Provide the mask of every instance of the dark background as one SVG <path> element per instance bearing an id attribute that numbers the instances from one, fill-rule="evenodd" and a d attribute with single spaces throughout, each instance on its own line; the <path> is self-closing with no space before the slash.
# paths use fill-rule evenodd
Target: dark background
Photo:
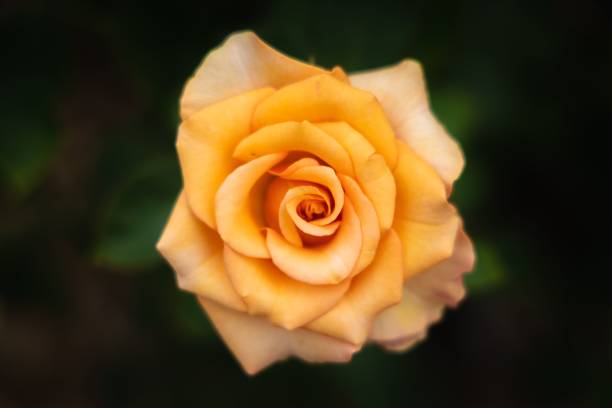
<path id="1" fill-rule="evenodd" d="M 323 0 L 253 2 L 144 2 L 32 1 L 0 1 L 0 407 L 31 407 L 330 406 L 353 407 L 612 407 L 612 336 L 610 287 L 606 282 L 610 239 L 603 224 L 608 221 L 609 155 L 605 153 L 609 132 L 611 82 L 609 12 L 591 1 L 498 1 L 330 2 Z M 178 101 L 182 85 L 208 50 L 219 44 L 228 33 L 250 27 L 280 50 L 327 67 L 340 64 L 350 71 L 388 65 L 408 56 L 420 60 L 426 69 L 433 108 L 464 148 L 468 165 L 453 194 L 477 247 L 479 261 L 475 272 L 467 278 L 470 297 L 431 331 L 429 340 L 407 354 L 394 355 L 369 346 L 348 365 L 308 366 L 295 361 L 279 364 L 252 379 L 245 376 L 215 334 L 190 295 L 177 291 L 173 275 L 153 248 L 181 183 L 174 149 Z"/>

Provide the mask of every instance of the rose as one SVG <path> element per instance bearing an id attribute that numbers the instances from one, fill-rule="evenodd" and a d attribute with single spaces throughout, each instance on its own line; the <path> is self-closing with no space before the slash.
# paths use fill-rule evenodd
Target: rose
<path id="1" fill-rule="evenodd" d="M 232 34 L 221 47 L 209 53 L 185 87 L 181 100 L 181 119 L 176 145 L 185 184 L 157 247 L 175 270 L 179 287 L 196 295 L 222 338 L 248 373 L 254 373 L 279 360 L 292 355 L 311 362 L 345 362 L 367 342 L 375 342 L 391 350 L 404 350 L 424 338 L 429 326 L 440 318 L 445 306 L 455 306 L 465 294 L 461 276 L 473 267 L 474 254 L 456 210 L 447 201 L 453 183 L 462 171 L 463 157 L 459 148 L 432 115 L 420 66 L 409 59 L 393 67 L 347 76 L 340 67 L 329 71 L 288 58 L 269 47 L 251 32 Z"/>

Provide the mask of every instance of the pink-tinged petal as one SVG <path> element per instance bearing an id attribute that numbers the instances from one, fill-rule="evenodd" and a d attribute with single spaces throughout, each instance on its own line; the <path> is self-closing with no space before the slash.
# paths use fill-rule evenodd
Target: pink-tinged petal
<path id="1" fill-rule="evenodd" d="M 407 286 L 412 290 L 419 293 L 423 297 L 430 299 L 436 299 L 451 307 L 456 307 L 465 295 L 465 288 L 463 284 L 463 275 L 471 271 L 475 262 L 475 252 L 471 241 L 462 228 L 457 233 L 453 254 L 451 257 L 429 269 L 425 272 L 415 276 L 407 281 Z"/>
<path id="2" fill-rule="evenodd" d="M 354 353 L 359 350 L 357 346 L 323 335 L 303 329 L 298 329 L 290 331 L 273 325 L 263 318 L 249 315 L 242 312 L 237 312 L 205 299 L 199 299 L 201 303 L 217 330 L 244 370 L 251 375 L 255 374 L 275 362 L 294 356 L 309 362 L 349 362 Z"/>
<path id="3" fill-rule="evenodd" d="M 208 53 L 201 64 L 185 86 L 181 99 L 181 118 L 185 119 L 202 108 L 227 98 L 235 96 L 258 88 L 267 87 L 279 88 L 308 77 L 328 72 L 320 68 L 297 61 L 275 50 L 259 38 L 252 32 L 247 31 L 234 34 L 228 37 L 222 45 Z M 336 69 L 332 74 L 341 78 L 344 74 Z"/>
<path id="4" fill-rule="evenodd" d="M 216 228 L 214 209 L 215 194 L 225 178 L 241 163 L 232 157 L 235 146 L 250 133 L 250 123 L 253 110 L 257 103 L 274 92 L 271 88 L 264 88 L 246 93 L 223 101 L 207 107 L 193 114 L 186 120 L 180 126 L 176 144 L 181 167 L 185 191 L 187 198 L 194 213 L 211 228 Z"/>
<path id="5" fill-rule="evenodd" d="M 253 118 L 253 124 L 255 128 L 259 128 L 276 123 L 291 121 L 301 121 L 305 120 L 310 122 L 345 121 L 364 136 L 384 158 L 390 168 L 394 168 L 396 163 L 396 148 L 393 142 L 395 138 L 393 130 L 386 117 L 382 107 L 374 96 L 370 93 L 356 88 L 334 78 L 330 75 L 318 75 L 284 87 L 259 104 L 255 111 Z"/>
<path id="6" fill-rule="evenodd" d="M 349 287 L 350 281 L 346 280 L 336 285 L 310 285 L 290 278 L 282 272 L 269 260 L 251 258 L 240 254 L 225 245 L 224 260 L 227 273 L 238 294 L 242 297 L 250 314 L 264 315 L 273 323 L 290 330 L 299 327 L 323 314 L 333 307 L 342 297 Z"/>
<path id="7" fill-rule="evenodd" d="M 275 165 L 281 162 L 285 157 L 287 153 L 275 153 L 258 158 L 243 165 L 234 170 L 224 181 L 217 192 L 215 199 L 215 212 L 217 229 L 223 241 L 237 251 L 245 255 L 260 258 L 270 258 L 262 231 L 263 225 L 258 225 L 254 215 L 251 192 L 258 181 Z"/>
<path id="8" fill-rule="evenodd" d="M 267 154 L 281 152 L 300 151 L 310 153 L 326 162 L 338 172 L 351 175 L 353 171 L 351 160 L 344 147 L 334 139 L 307 121 L 301 122 L 288 121 L 263 127 L 242 140 L 236 147 L 233 154 L 235 158 L 245 161 Z"/>
<path id="9" fill-rule="evenodd" d="M 240 310 L 246 310 L 245 304 L 234 289 L 225 271 L 223 263 L 223 244 L 216 232 L 207 227 L 190 210 L 184 193 L 182 193 L 177 200 L 173 211 L 156 247 L 176 272 L 177 281 L 180 288 L 206 298 L 211 299 L 233 309 Z"/>
<path id="10" fill-rule="evenodd" d="M 342 223 L 338 231 L 331 241 L 316 247 L 297 247 L 289 243 L 278 233 L 272 229 L 268 229 L 266 242 L 273 262 L 276 266 L 290 277 L 299 281 L 315 285 L 322 285 L 337 284 L 349 276 L 352 271 L 359 256 L 362 242 L 360 222 L 350 200 L 345 200 Z"/>
<path id="11" fill-rule="evenodd" d="M 444 128 L 436 119 L 430 108 L 423 71 L 419 63 L 411 60 L 405 60 L 398 64 L 390 67 L 350 75 L 350 81 L 352 85 L 370 92 L 376 95 L 392 125 L 397 137 L 405 142 L 419 155 L 432 165 L 446 183 L 449 189 L 461 173 L 464 165 L 463 155 L 457 142 L 450 137 Z"/>
<path id="12" fill-rule="evenodd" d="M 426 337 L 429 326 L 440 319 L 445 306 L 455 307 L 465 294 L 462 279 L 462 275 L 472 270 L 475 260 L 473 246 L 464 231 L 460 229 L 457 233 L 453 253 L 451 257 L 407 281 L 404 287 L 404 295 L 401 303 L 386 310 L 377 317 L 370 333 L 370 339 L 391 350 L 398 351 L 403 351 Z"/>
<path id="13" fill-rule="evenodd" d="M 379 249 L 373 262 L 362 272 L 352 280 L 350 289 L 339 303 L 329 312 L 305 326 L 310 329 L 325 334 L 356 344 L 361 344 L 366 340 L 372 322 L 375 316 L 388 307 L 398 303 L 402 297 L 403 277 L 401 243 L 396 233 L 391 228 L 380 241 Z"/>
<path id="14" fill-rule="evenodd" d="M 405 278 L 408 279 L 450 257 L 453 251 L 456 235 L 461 223 L 456 211 L 447 201 L 444 183 L 431 166 L 418 156 L 407 146 L 402 141 L 397 141 L 398 147 L 398 164 L 394 172 L 397 188 L 396 213 L 393 227 L 399 235 L 403 245 Z"/>

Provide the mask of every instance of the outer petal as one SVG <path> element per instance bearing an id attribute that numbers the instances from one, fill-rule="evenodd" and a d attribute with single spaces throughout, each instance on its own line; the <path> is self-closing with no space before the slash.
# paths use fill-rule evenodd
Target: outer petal
<path id="1" fill-rule="evenodd" d="M 253 204 L 249 202 L 249 194 L 259 179 L 266 174 L 268 170 L 285 158 L 286 153 L 277 153 L 260 157 L 237 168 L 227 177 L 217 192 L 215 200 L 215 213 L 218 232 L 223 240 L 235 250 L 248 256 L 263 258 L 269 258 L 269 254 L 265 243 L 265 239 L 253 215 Z"/>
<path id="2" fill-rule="evenodd" d="M 395 182 L 392 174 L 384 159 L 362 135 L 344 122 L 328 122 L 316 124 L 318 127 L 335 139 L 347 150 L 352 160 L 356 177 L 361 187 L 374 206 L 382 231 L 387 230 L 392 224 L 395 210 L 396 188 Z"/>
<path id="3" fill-rule="evenodd" d="M 329 312 L 309 324 L 307 328 L 345 340 L 355 344 L 362 344 L 367 337 L 373 318 L 382 310 L 399 302 L 402 296 L 403 276 L 402 264 L 401 243 L 397 235 L 393 230 L 389 230 L 381 241 L 376 257 L 369 267 L 353 279 L 349 290 L 340 303 Z"/>
<path id="4" fill-rule="evenodd" d="M 179 287 L 203 297 L 214 300 L 228 307 L 238 310 L 246 310 L 245 304 L 234 289 L 224 270 L 223 259 L 223 244 L 217 234 L 197 219 L 190 209 L 183 192 L 179 197 L 163 233 L 156 247 L 175 270 Z"/>
<path id="5" fill-rule="evenodd" d="M 446 200 L 445 186 L 433 168 L 415 154 L 402 141 L 398 141 L 398 164 L 394 172 L 397 187 L 396 216 L 393 226 L 402 241 L 404 249 L 404 258 L 405 278 L 408 278 L 426 269 L 451 256 L 453 249 L 457 232 L 460 226 L 460 219 L 455 210 Z"/>
<path id="6" fill-rule="evenodd" d="M 259 101 L 268 96 L 273 92 L 272 88 L 265 88 L 243 94 L 223 101 L 201 110 L 191 116 L 180 126 L 177 141 L 177 147 L 186 194 L 192 209 L 199 218 L 212 228 L 216 227 L 214 211 L 215 194 L 223 181 L 240 163 L 232 157 L 232 153 L 238 142 L 249 134 L 251 118 L 254 108 Z"/>
<path id="7" fill-rule="evenodd" d="M 263 314 L 272 322 L 287 329 L 293 329 L 299 327 L 325 313 L 340 300 L 349 287 L 351 282 L 347 280 L 336 285 L 310 285 L 291 279 L 277 268 L 271 261 L 246 257 L 226 246 L 224 252 L 224 259 L 227 272 L 235 288 L 246 304 L 250 314 Z"/>
<path id="8" fill-rule="evenodd" d="M 385 159 L 391 168 L 395 167 L 397 151 L 393 142 L 395 136 L 381 106 L 372 94 L 352 87 L 328 75 L 319 75 L 285 87 L 279 90 L 259 105 L 254 114 L 253 121 L 254 126 L 258 128 L 275 123 L 293 120 L 306 120 L 312 122 L 317 122 L 338 120 L 347 122 L 364 136 Z"/>
<path id="9" fill-rule="evenodd" d="M 234 157 L 240 160 L 247 161 L 259 156 L 277 152 L 302 151 L 310 153 L 322 159 L 337 171 L 345 174 L 352 175 L 353 171 L 350 157 L 341 144 L 327 134 L 308 122 L 305 121 L 301 123 L 295 122 L 284 122 L 264 127 L 255 132 L 240 142 L 234 152 Z"/>
<path id="10" fill-rule="evenodd" d="M 423 72 L 419 63 L 411 60 L 406 60 L 394 66 L 351 75 L 350 80 L 353 85 L 373 93 L 379 100 L 396 133 L 397 137 L 404 141 L 418 154 L 430 163 L 449 186 L 459 177 L 464 165 L 464 159 L 459 145 L 451 138 L 432 113 L 430 109 Z"/>
<path id="11" fill-rule="evenodd" d="M 455 306 L 463 298 L 465 291 L 462 281 L 462 275 L 473 268 L 474 260 L 474 252 L 471 242 L 461 229 L 457 234 L 454 250 L 451 257 L 408 281 L 405 286 L 403 299 L 401 303 L 386 310 L 377 317 L 372 327 L 370 339 L 379 343 L 390 350 L 401 351 L 406 349 L 425 337 L 429 326 L 434 322 L 440 319 L 444 306 Z"/>
<path id="12" fill-rule="evenodd" d="M 202 108 L 222 100 L 257 88 L 268 87 L 279 88 L 294 82 L 302 80 L 311 76 L 327 72 L 317 67 L 303 63 L 279 53 L 261 40 L 252 32 L 247 31 L 234 34 L 228 37 L 222 45 L 209 53 L 185 86 L 181 100 L 181 118 L 185 119 Z M 336 70 L 334 75 L 342 77 L 343 72 Z"/>
<path id="13" fill-rule="evenodd" d="M 359 347 L 351 344 L 303 329 L 289 331 L 271 324 L 264 319 L 228 309 L 213 302 L 200 298 L 200 302 L 206 311 L 222 338 L 233 353 L 246 372 L 252 375 L 265 368 L 276 361 L 283 360 L 292 355 L 296 356 L 308 362 L 348 362 Z"/>
<path id="14" fill-rule="evenodd" d="M 272 229 L 268 229 L 266 242 L 273 262 L 280 269 L 292 278 L 309 284 L 318 285 L 337 284 L 349 276 L 359 256 L 362 240 L 359 220 L 350 201 L 346 199 L 344 207 L 342 224 L 334 237 L 329 243 L 314 247 L 304 248 L 296 247 L 287 242 L 281 235 Z"/>

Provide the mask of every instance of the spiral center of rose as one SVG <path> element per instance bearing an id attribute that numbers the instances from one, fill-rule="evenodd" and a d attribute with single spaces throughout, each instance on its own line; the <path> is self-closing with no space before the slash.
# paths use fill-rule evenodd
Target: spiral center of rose
<path id="1" fill-rule="evenodd" d="M 307 221 L 311 221 L 322 218 L 328 213 L 329 209 L 327 205 L 323 199 L 307 199 L 300 202 L 297 208 L 297 212 L 300 217 Z"/>

